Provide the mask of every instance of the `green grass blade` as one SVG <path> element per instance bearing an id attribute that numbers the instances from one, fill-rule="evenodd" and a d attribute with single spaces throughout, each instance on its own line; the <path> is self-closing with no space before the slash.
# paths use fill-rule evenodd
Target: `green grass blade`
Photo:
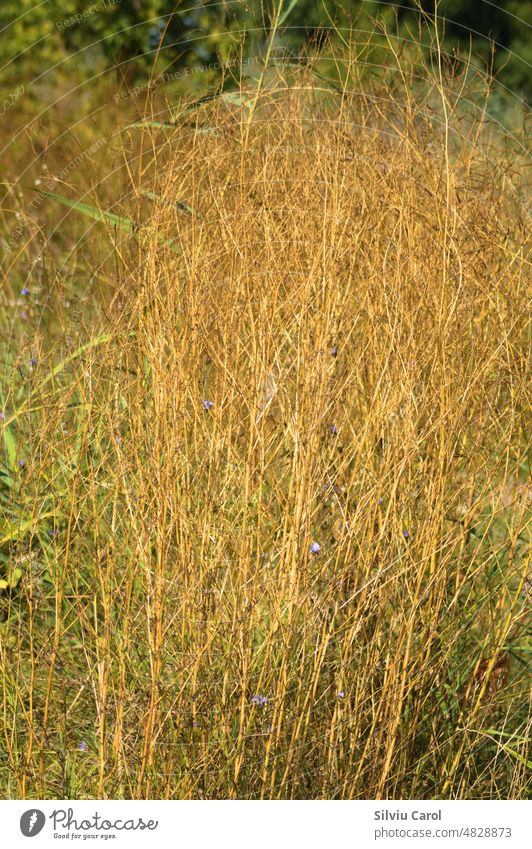
<path id="1" fill-rule="evenodd" d="M 87 203 L 72 200 L 56 193 L 43 191 L 44 195 L 96 221 L 108 223 L 127 233 L 133 233 L 139 228 L 131 219 L 124 217 L 105 211 L 103 211 L 92 205 Z"/>
<path id="2" fill-rule="evenodd" d="M 151 120 L 147 120 L 143 121 L 137 122 L 127 125 L 125 129 L 138 128 L 146 128 L 169 129 L 176 129 L 176 125 L 170 123 Z"/>
<path id="3" fill-rule="evenodd" d="M 300 0 L 291 0 L 287 8 L 280 17 L 278 23 L 279 28 L 283 24 L 299 1 Z"/>
<path id="4" fill-rule="evenodd" d="M 194 214 L 194 210 L 187 204 L 183 201 L 178 200 L 174 202 L 178 209 L 190 215 Z M 152 191 L 143 192 L 143 196 L 152 201 L 160 200 Z"/>
<path id="5" fill-rule="evenodd" d="M 15 467 L 16 457 L 16 444 L 15 439 L 12 432 L 10 428 L 6 426 L 4 429 L 3 434 L 5 447 L 8 463 L 9 468 L 13 469 Z"/>
<path id="6" fill-rule="evenodd" d="M 136 233 L 141 227 L 129 218 L 119 216 L 113 213 L 100 210 L 92 205 L 81 202 L 71 200 L 55 193 L 47 192 L 42 192 L 47 196 L 80 213 L 98 222 L 106 222 L 131 235 Z M 167 244 L 175 253 L 182 253 L 181 249 L 177 244 L 175 239 L 170 239 L 163 236 L 159 235 L 157 240 L 161 243 Z"/>
<path id="7" fill-rule="evenodd" d="M 54 512 L 47 512 L 36 518 L 34 517 L 23 522 L 15 526 L 13 523 L 5 522 L 0 541 L 0 546 L 1 546 L 22 536 L 27 530 L 46 519 L 55 515 Z"/>
<path id="8" fill-rule="evenodd" d="M 48 373 L 39 385 L 40 389 L 49 383 L 56 376 L 63 371 L 66 366 L 82 354 L 112 339 L 113 334 L 102 334 L 81 346 L 75 351 L 64 359 Z M 6 421 L 4 431 L 4 435 L 7 427 L 11 422 L 16 421 L 19 416 L 26 410 L 29 402 L 26 402 L 17 409 Z"/>

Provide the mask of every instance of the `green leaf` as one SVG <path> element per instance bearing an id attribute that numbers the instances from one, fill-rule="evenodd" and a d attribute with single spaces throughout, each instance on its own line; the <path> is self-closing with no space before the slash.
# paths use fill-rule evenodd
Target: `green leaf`
<path id="1" fill-rule="evenodd" d="M 80 347 L 61 362 L 48 373 L 44 379 L 40 382 L 39 387 L 41 389 L 66 367 L 65 366 L 74 360 L 83 353 L 104 343 L 111 340 L 114 336 L 111 334 L 103 334 L 96 337 Z M 6 424 L 10 424 L 11 422 L 16 420 L 27 407 L 29 402 L 25 402 L 13 414 L 8 420 Z M 130 335 L 134 335 L 134 330 Z"/>
<path id="2" fill-rule="evenodd" d="M 29 529 L 36 526 L 40 522 L 47 518 L 54 515 L 52 511 L 18 524 L 9 521 L 5 522 L 3 534 L 2 538 L 0 538 L 0 545 L 3 545 L 20 537 Z"/>
<path id="3" fill-rule="evenodd" d="M 85 203 L 71 200 L 61 195 L 54 193 L 45 191 L 43 194 L 88 217 L 99 222 L 106 222 L 131 235 L 135 234 L 141 229 L 141 225 L 135 223 L 131 219 L 119 216 L 113 213 L 103 211 L 92 205 Z M 174 251 L 180 253 L 181 249 L 176 245 L 176 239 L 168 239 L 161 235 L 157 238 L 161 243 L 165 243 Z"/>
<path id="4" fill-rule="evenodd" d="M 101 222 L 106 222 L 128 233 L 135 233 L 138 227 L 131 219 L 101 210 L 90 204 L 78 201 L 75 201 L 53 192 L 43 191 L 42 194 L 68 207 L 73 209 L 94 220 Z"/>
<path id="5" fill-rule="evenodd" d="M 192 215 L 194 211 L 189 205 L 182 201 L 176 199 L 175 203 L 176 207 L 182 211 L 186 212 L 187 214 Z M 156 195 L 152 191 L 147 191 L 142 193 L 144 197 L 152 201 L 156 201 L 157 199 Z"/>
<path id="6" fill-rule="evenodd" d="M 211 103 L 217 100 L 220 100 L 227 104 L 235 106 L 249 108 L 252 104 L 253 98 L 244 95 L 237 92 L 222 92 L 224 93 L 208 95 L 200 99 L 191 105 L 182 112 L 175 116 L 177 120 L 181 118 L 192 114 L 207 107 Z"/>
<path id="7" fill-rule="evenodd" d="M 7 579 L 0 579 L 0 590 L 15 589 L 18 585 L 22 577 L 23 573 L 21 569 L 16 568 L 8 575 Z"/>
<path id="8" fill-rule="evenodd" d="M 11 574 L 9 578 L 9 585 L 11 589 L 16 588 L 20 581 L 22 577 L 23 573 L 20 568 L 15 568 Z"/>
<path id="9" fill-rule="evenodd" d="M 147 128 L 170 129 L 176 129 L 179 125 L 155 121 L 142 121 L 129 125 L 125 129 L 138 128 Z M 211 133 L 219 135 L 219 128 L 207 125 L 203 125 L 201 126 L 195 127 L 195 131 L 199 133 L 206 134 Z"/>
<path id="10" fill-rule="evenodd" d="M 16 443 L 11 429 L 7 425 L 4 429 L 4 440 L 5 448 L 8 460 L 8 464 L 11 469 L 15 468 L 16 458 Z"/>
<path id="11" fill-rule="evenodd" d="M 515 758 L 529 769 L 532 769 L 532 761 L 528 761 L 525 757 L 504 743 L 500 740 L 495 739 L 494 735 L 499 737 L 503 736 L 512 738 L 518 742 L 523 742 L 527 743 L 529 742 L 527 738 L 520 737 L 493 729 L 489 729 L 485 731 L 480 731 L 476 729 L 471 729 L 490 738 L 509 754 Z"/>
<path id="12" fill-rule="evenodd" d="M 495 735 L 510 738 L 517 742 L 524 742 L 529 743 L 531 738 L 527 737 L 519 736 L 511 733 L 499 731 L 495 729 L 488 729 L 483 733 L 490 735 Z"/>
<path id="13" fill-rule="evenodd" d="M 524 756 L 512 749 L 508 746 L 504 744 L 499 742 L 499 744 L 504 750 L 515 758 L 529 769 L 532 769 L 532 761 L 527 761 Z"/>
<path id="14" fill-rule="evenodd" d="M 279 19 L 278 26 L 281 26 L 288 17 L 292 10 L 297 4 L 300 0 L 291 0 L 287 8 L 283 13 Z"/>
<path id="15" fill-rule="evenodd" d="M 172 129 L 176 129 L 176 125 L 168 123 L 150 120 L 146 120 L 144 121 L 136 122 L 127 126 L 126 129 L 137 128 L 157 128 Z"/>

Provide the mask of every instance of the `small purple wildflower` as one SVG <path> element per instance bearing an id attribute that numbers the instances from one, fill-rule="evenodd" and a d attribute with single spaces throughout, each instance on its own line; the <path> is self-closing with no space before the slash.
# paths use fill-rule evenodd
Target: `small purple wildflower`
<path id="1" fill-rule="evenodd" d="M 338 431 L 336 426 L 333 424 L 331 424 L 329 429 L 332 435 L 337 435 Z"/>
<path id="2" fill-rule="evenodd" d="M 214 406 L 214 402 L 210 400 L 206 399 L 202 399 L 202 406 L 204 411 L 208 411 Z"/>
<path id="3" fill-rule="evenodd" d="M 320 551 L 321 547 L 321 545 L 317 542 L 313 542 L 311 545 L 309 550 L 311 554 L 316 554 Z"/>
<path id="4" fill-rule="evenodd" d="M 338 353 L 338 348 L 336 345 L 331 349 L 330 353 L 332 357 L 336 357 Z"/>
<path id="5" fill-rule="evenodd" d="M 50 529 L 49 531 L 48 529 L 48 535 L 53 538 L 54 537 L 58 534 L 57 533 L 54 529 Z"/>
<path id="6" fill-rule="evenodd" d="M 5 420 L 5 416 L 4 412 L 0 411 L 0 421 L 4 421 Z"/>
<path id="7" fill-rule="evenodd" d="M 268 698 L 263 695 L 254 695 L 251 700 L 253 704 L 254 704 L 261 707 L 265 706 L 267 703 L 267 699 Z"/>
<path id="8" fill-rule="evenodd" d="M 378 499 L 378 503 L 380 506 L 383 502 L 383 499 L 381 498 Z"/>
<path id="9" fill-rule="evenodd" d="M 20 459 L 18 462 L 19 467 L 23 468 L 26 464 L 24 459 Z"/>
<path id="10" fill-rule="evenodd" d="M 341 690 L 338 694 L 338 699 L 344 699 L 346 694 L 344 690 Z"/>
<path id="11" fill-rule="evenodd" d="M 31 366 L 36 366 L 37 362 L 37 358 L 33 356 L 32 355 L 30 362 Z"/>
<path id="12" fill-rule="evenodd" d="M 78 748 L 80 751 L 85 752 L 87 751 L 87 745 L 86 741 L 82 740 L 79 745 Z"/>
<path id="13" fill-rule="evenodd" d="M 405 540 L 408 540 L 410 538 L 410 534 L 408 530 L 404 530 L 403 532 L 403 536 Z"/>
<path id="14" fill-rule="evenodd" d="M 29 289 L 26 287 L 24 287 L 21 291 L 21 296 L 25 296 L 29 295 Z"/>

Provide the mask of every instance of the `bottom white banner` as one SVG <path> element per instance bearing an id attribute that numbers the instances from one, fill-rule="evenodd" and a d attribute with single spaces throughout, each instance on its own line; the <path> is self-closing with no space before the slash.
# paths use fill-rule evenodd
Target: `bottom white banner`
<path id="1" fill-rule="evenodd" d="M 532 846 L 530 803 L 521 801 L 246 801 L 88 801 L 6 801 L 0 802 L 1 827 L 0 846 L 7 848 L 25 846 L 44 847 L 74 844 L 125 847 L 190 847 L 209 848 L 229 846 L 233 849 L 300 849 L 387 847 L 429 848 L 462 847 L 491 847 L 521 849 Z"/>

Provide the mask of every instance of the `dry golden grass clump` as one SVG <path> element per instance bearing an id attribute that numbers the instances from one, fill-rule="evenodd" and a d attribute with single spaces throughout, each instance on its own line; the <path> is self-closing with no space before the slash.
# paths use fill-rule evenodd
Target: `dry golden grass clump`
<path id="1" fill-rule="evenodd" d="M 82 321 L 57 312 L 73 356 L 60 361 L 50 332 L 46 367 L 34 378 L 31 400 L 12 423 L 32 439 L 21 491 L 33 541 L 52 513 L 56 534 L 37 547 L 20 535 L 10 541 L 10 562 L 23 563 L 19 588 L 4 603 L 4 781 L 19 795 L 161 798 L 488 798 L 525 796 L 529 738 L 526 526 L 530 504 L 527 474 L 528 263 L 527 220 L 519 142 L 498 135 L 442 83 L 415 98 L 409 80 L 391 90 L 325 89 L 303 74 L 297 81 L 178 112 L 171 127 L 160 115 L 121 132 L 124 160 L 91 193 L 68 196 L 120 215 L 86 223 L 76 210 L 56 207 L 47 296 L 58 301 L 72 277 L 72 256 L 90 265 L 94 282 Z"/>

